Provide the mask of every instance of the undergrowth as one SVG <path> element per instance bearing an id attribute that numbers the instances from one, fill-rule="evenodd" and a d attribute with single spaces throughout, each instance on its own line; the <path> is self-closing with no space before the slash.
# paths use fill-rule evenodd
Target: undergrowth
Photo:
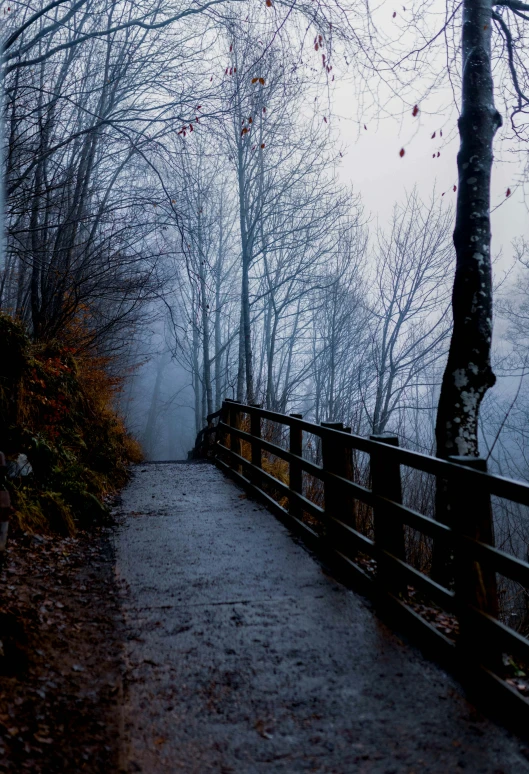
<path id="1" fill-rule="evenodd" d="M 108 374 L 108 362 L 104 358 L 75 354 L 74 348 L 63 342 L 54 341 L 41 343 L 31 341 L 22 325 L 5 314 L 0 314 L 0 448 L 13 463 L 22 454 L 26 455 L 31 467 L 31 475 L 19 475 L 9 480 L 16 522 L 23 531 L 73 535 L 77 528 L 86 528 L 106 515 L 105 497 L 126 483 L 128 463 L 141 461 L 141 451 L 137 442 L 128 435 L 123 423 L 114 408 L 114 398 L 120 382 Z"/>

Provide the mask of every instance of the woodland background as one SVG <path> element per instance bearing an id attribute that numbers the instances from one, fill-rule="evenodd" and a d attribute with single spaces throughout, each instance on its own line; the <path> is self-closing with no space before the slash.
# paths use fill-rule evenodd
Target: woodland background
<path id="1" fill-rule="evenodd" d="M 28 455 L 35 475 L 30 503 L 23 507 L 25 484 L 16 493 L 24 525 L 50 522 L 50 499 L 66 531 L 80 502 L 93 506 L 124 479 L 127 460 L 139 458 L 138 441 L 147 459 L 183 459 L 209 414 L 227 397 L 259 402 L 278 412 L 299 412 L 312 421 L 341 420 L 359 435 L 393 431 L 407 447 L 433 454 L 435 413 L 451 330 L 450 299 L 454 266 L 453 231 L 456 179 L 443 189 L 425 169 L 433 158 L 443 185 L 456 138 L 460 22 L 457 3 L 439 1 L 373 10 L 357 3 L 183 2 L 85 0 L 45 3 L 5 5 L 5 246 L 0 289 L 5 354 L 2 393 L 6 452 Z M 494 241 L 496 316 L 493 365 L 500 382 L 482 406 L 480 444 L 492 470 L 527 481 L 527 347 L 529 332 L 529 257 L 523 193 L 526 177 L 526 103 L 513 91 L 511 62 L 499 22 L 492 48 L 497 103 L 505 119 L 498 146 L 495 222 L 502 239 Z M 526 516 L 503 507 L 500 539 L 526 550 Z M 515 60 L 521 93 L 525 83 L 523 22 L 515 18 Z M 351 170 L 345 139 L 368 137 L 370 152 Z M 373 211 L 373 187 L 364 205 L 362 180 L 380 180 L 380 211 Z M 431 497 L 417 481 L 417 497 Z"/>

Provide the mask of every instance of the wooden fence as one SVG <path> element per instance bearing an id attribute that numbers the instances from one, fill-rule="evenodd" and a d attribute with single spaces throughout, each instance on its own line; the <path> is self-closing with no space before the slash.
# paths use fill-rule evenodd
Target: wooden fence
<path id="1" fill-rule="evenodd" d="M 525 589 L 529 588 L 529 564 L 493 546 L 490 503 L 491 494 L 529 507 L 529 485 L 486 473 L 485 461 L 456 458 L 446 461 L 400 448 L 395 436 L 358 437 L 338 423 L 315 424 L 302 419 L 300 415 L 286 415 L 227 400 L 220 411 L 210 416 L 204 438 L 209 438 L 216 464 L 261 500 L 331 562 L 343 578 L 361 582 L 361 589 L 372 594 L 385 611 L 418 637 L 420 644 L 434 650 L 464 678 L 505 712 L 512 712 L 520 724 L 529 721 L 529 702 L 508 677 L 505 664 L 514 664 L 520 675 L 529 665 L 529 640 L 497 618 L 496 579 L 498 574 Z M 444 512 L 434 519 L 402 504 L 401 466 L 434 476 Z M 404 542 L 405 527 L 425 535 L 449 557 L 450 569 L 444 583 L 438 582 L 406 561 Z M 410 600 L 410 591 L 431 603 L 456 622 L 455 636 L 447 636 L 422 615 Z M 370 456 L 369 488 L 353 481 L 352 461 L 355 450 Z M 323 497 L 320 505 L 304 495 L 304 473 L 321 482 Z M 371 538 L 359 530 L 357 521 L 358 503 L 371 510 L 373 526 Z M 280 479 L 263 468 L 263 460 L 280 459 L 288 474 Z M 321 444 L 321 466 L 306 458 L 307 441 Z M 276 442 L 283 434 L 284 446 Z"/>

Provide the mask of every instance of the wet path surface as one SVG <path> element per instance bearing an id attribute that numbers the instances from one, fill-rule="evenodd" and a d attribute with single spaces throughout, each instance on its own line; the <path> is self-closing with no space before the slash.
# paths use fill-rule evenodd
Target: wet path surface
<path id="1" fill-rule="evenodd" d="M 139 466 L 123 496 L 123 522 L 116 539 L 118 577 L 121 582 L 128 634 L 126 645 L 125 770 L 156 774 L 169 772 L 236 774 L 287 772 L 411 774 L 462 772 L 494 774 L 525 774 L 529 765 L 517 740 L 472 710 L 451 678 L 398 639 L 379 622 L 362 599 L 325 575 L 320 566 L 270 513 L 244 496 L 240 490 L 211 465 L 176 464 Z"/>

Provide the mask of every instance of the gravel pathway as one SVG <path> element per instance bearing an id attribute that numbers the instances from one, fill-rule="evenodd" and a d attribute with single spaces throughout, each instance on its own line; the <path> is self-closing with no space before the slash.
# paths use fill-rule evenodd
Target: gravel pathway
<path id="1" fill-rule="evenodd" d="M 122 524 L 116 536 L 117 571 L 122 590 L 127 628 L 124 724 L 127 739 L 122 761 L 126 772 L 203 774 L 209 772 L 244 774 L 286 772 L 401 774 L 447 774 L 464 770 L 472 774 L 523 774 L 529 771 L 528 752 L 506 731 L 480 716 L 464 698 L 453 679 L 396 637 L 376 618 L 362 599 L 323 573 L 322 568 L 271 514 L 245 496 L 240 489 L 209 464 L 139 465 L 122 498 Z"/>

